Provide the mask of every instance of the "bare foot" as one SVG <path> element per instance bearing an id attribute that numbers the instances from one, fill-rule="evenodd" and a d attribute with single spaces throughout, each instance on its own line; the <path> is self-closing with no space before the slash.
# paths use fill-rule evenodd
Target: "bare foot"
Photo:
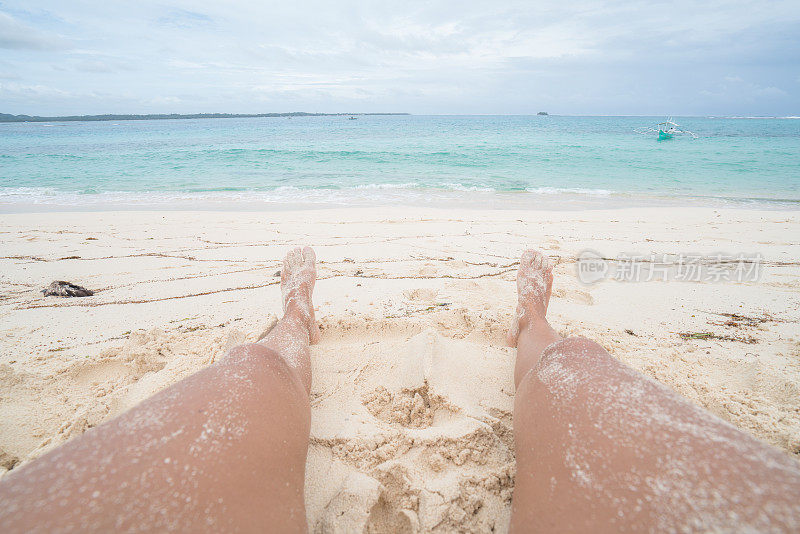
<path id="1" fill-rule="evenodd" d="M 295 317 L 307 325 L 309 333 L 309 339 L 312 344 L 319 340 L 320 334 L 318 326 L 315 320 L 312 296 L 316 278 L 315 254 L 312 248 L 306 247 L 302 249 L 297 247 L 286 254 L 281 272 L 281 288 L 285 315 Z"/>
<path id="2" fill-rule="evenodd" d="M 520 264 L 517 275 L 518 303 L 516 314 L 508 335 L 509 346 L 516 347 L 519 335 L 521 329 L 525 328 L 537 320 L 544 320 L 551 295 L 553 278 L 551 265 L 547 257 L 539 251 L 530 249 L 524 252 L 520 260 Z"/>

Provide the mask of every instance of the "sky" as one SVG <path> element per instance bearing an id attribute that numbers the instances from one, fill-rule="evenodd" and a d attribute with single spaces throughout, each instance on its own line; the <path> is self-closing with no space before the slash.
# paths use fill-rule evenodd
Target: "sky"
<path id="1" fill-rule="evenodd" d="M 0 113 L 51 115 L 118 113 L 394 112 L 421 114 L 524 114 L 655 115 L 800 116 L 800 1 L 594 0 L 526 1 L 356 1 L 350 0 L 296 1 L 171 1 L 0 0 Z"/>

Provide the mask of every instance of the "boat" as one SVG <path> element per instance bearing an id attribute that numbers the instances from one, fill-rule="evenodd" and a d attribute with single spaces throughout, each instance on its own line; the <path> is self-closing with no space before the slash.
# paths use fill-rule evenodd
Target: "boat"
<path id="1" fill-rule="evenodd" d="M 357 117 L 353 116 L 351 116 L 347 118 L 349 119 L 347 120 L 357 120 Z"/>
<path id="2" fill-rule="evenodd" d="M 663 122 L 659 123 L 653 127 L 636 128 L 635 132 L 645 135 L 649 135 L 656 134 L 658 141 L 670 140 L 678 136 L 686 135 L 694 139 L 698 138 L 697 134 L 683 128 L 670 118 Z"/>

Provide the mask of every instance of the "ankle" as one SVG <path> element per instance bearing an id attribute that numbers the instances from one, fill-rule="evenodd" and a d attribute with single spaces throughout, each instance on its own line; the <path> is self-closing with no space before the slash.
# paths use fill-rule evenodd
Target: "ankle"
<path id="1" fill-rule="evenodd" d="M 537 321 L 532 321 L 525 329 L 520 331 L 517 344 L 517 359 L 515 365 L 515 385 L 518 387 L 524 376 L 537 366 L 546 349 L 562 339 L 543 318 Z"/>
<path id="2" fill-rule="evenodd" d="M 302 326 L 308 329 L 311 325 L 311 312 L 308 304 L 302 303 L 295 299 L 290 299 L 286 305 L 284 313 L 284 320 L 288 321 L 299 326 Z"/>
<path id="3" fill-rule="evenodd" d="M 520 333 L 524 330 L 536 330 L 545 327 L 549 328 L 549 323 L 546 318 L 546 310 L 542 310 L 537 307 L 519 305 L 517 309 L 517 314 Z"/>
<path id="4" fill-rule="evenodd" d="M 551 326 L 545 317 L 531 314 L 520 318 L 519 322 L 518 343 L 524 339 L 525 341 L 532 342 L 537 345 L 541 343 L 549 344 L 561 338 Z"/>

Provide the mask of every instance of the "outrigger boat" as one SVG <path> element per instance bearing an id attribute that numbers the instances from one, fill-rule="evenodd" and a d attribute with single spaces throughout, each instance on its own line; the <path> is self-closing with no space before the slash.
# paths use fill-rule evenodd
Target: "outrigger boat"
<path id="1" fill-rule="evenodd" d="M 635 130 L 638 133 L 645 135 L 650 135 L 656 132 L 658 141 L 673 139 L 677 135 L 687 135 L 694 139 L 698 138 L 697 134 L 682 128 L 670 119 L 658 124 L 654 127 L 639 128 Z"/>

